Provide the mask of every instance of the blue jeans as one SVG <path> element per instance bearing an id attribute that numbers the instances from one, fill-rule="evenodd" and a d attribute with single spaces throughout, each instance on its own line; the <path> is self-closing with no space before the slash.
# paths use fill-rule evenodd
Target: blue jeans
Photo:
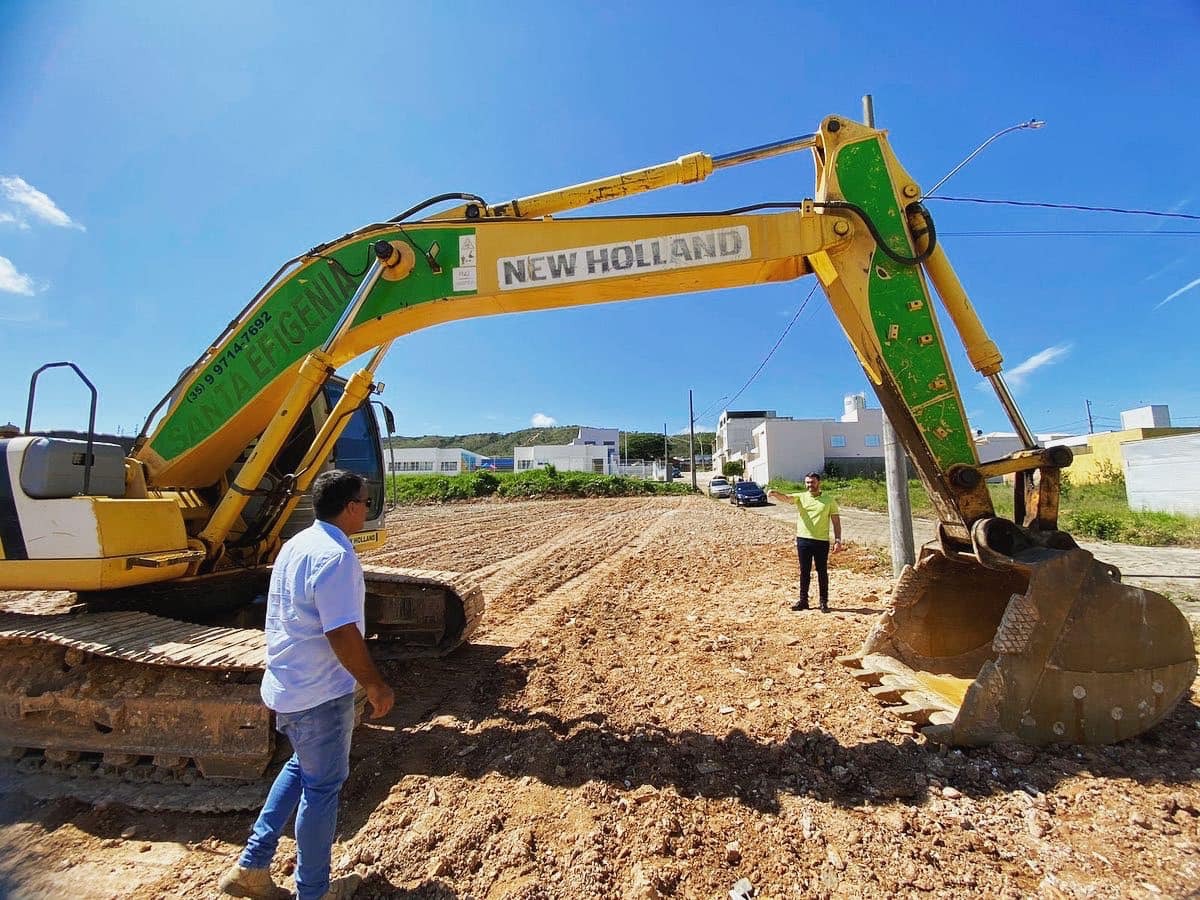
<path id="1" fill-rule="evenodd" d="M 349 753 L 354 722 L 354 694 L 350 693 L 301 712 L 276 714 L 276 728 L 289 739 L 295 752 L 277 776 L 239 862 L 243 868 L 262 869 L 269 866 L 286 825 L 295 811 L 296 817 L 297 864 L 295 875 L 298 900 L 310 900 L 321 897 L 329 888 L 332 844 L 335 834 L 340 790 L 349 773 Z"/>

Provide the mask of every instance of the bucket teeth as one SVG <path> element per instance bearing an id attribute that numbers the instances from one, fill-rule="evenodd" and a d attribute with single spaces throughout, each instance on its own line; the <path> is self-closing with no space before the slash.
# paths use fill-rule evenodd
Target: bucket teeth
<path id="1" fill-rule="evenodd" d="M 893 658 L 880 654 L 868 654 L 864 656 L 843 656 L 838 660 L 854 670 L 850 674 L 858 681 L 878 700 L 887 705 L 887 711 L 916 726 L 951 724 L 957 713 L 956 706 L 928 690 L 908 667 Z"/>
<path id="2" fill-rule="evenodd" d="M 886 684 L 883 684 L 868 688 L 869 693 L 877 699 L 885 703 L 899 703 L 903 701 L 903 689 Z"/>
<path id="3" fill-rule="evenodd" d="M 934 711 L 925 706 L 911 703 L 900 706 L 889 707 L 887 711 L 915 725 L 922 726 L 930 724 Z"/>

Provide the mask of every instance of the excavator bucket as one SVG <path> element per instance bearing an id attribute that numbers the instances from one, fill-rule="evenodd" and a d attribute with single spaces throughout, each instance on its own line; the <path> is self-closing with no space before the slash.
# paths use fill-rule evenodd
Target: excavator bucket
<path id="1" fill-rule="evenodd" d="M 906 566 L 895 587 L 890 609 L 878 620 L 858 654 L 843 659 L 882 701 L 903 704 L 894 710 L 920 726 L 927 737 L 950 745 L 971 746 L 1016 739 L 1027 743 L 1112 743 L 1138 734 L 1159 723 L 1188 691 L 1197 672 L 1195 647 L 1188 623 L 1176 606 L 1157 593 L 1121 583 L 1119 572 L 1079 547 L 1062 531 L 1036 544 L 1021 539 L 1012 524 L 991 520 L 998 528 L 975 529 L 975 553 L 947 554 L 935 544 L 924 548 L 915 568 Z"/>

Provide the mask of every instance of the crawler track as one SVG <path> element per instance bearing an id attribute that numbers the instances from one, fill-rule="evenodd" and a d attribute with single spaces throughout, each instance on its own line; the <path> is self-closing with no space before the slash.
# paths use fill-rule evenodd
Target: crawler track
<path id="1" fill-rule="evenodd" d="M 260 630 L 191 623 L 140 611 L 70 612 L 38 615 L 26 599 L 20 612 L 0 612 L 0 754 L 10 762 L 0 769 L 0 788 L 19 787 L 37 797 L 71 797 L 90 803 L 118 803 L 139 808 L 212 812 L 251 808 L 262 802 L 273 762 L 279 762 L 271 713 L 261 703 L 258 686 L 265 663 L 265 636 Z M 378 654 L 394 660 L 445 656 L 466 641 L 478 626 L 484 609 L 483 593 L 472 579 L 455 573 L 366 565 L 369 633 Z M 62 610 L 58 599 L 49 608 Z"/>

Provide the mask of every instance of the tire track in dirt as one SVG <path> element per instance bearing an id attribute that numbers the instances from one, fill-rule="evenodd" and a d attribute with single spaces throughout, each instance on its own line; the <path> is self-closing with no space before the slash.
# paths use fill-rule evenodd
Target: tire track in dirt
<path id="1" fill-rule="evenodd" d="M 632 508 L 625 506 L 600 516 L 589 515 L 575 525 L 547 539 L 543 531 L 543 543 L 538 547 L 505 561 L 489 574 L 477 574 L 493 610 L 492 622 L 503 621 L 531 606 L 566 583 L 597 566 L 606 558 L 632 542 L 667 511 L 678 506 L 670 501 L 642 500 Z"/>
<path id="2" fill-rule="evenodd" d="M 376 563 L 406 566 L 431 567 L 476 574 L 485 566 L 494 567 L 498 561 L 522 553 L 539 545 L 547 532 L 578 520 L 580 514 L 574 509 L 538 510 L 529 502 L 511 504 L 506 503 L 499 509 L 454 503 L 447 511 L 439 510 L 434 524 L 405 510 L 388 519 L 389 538 L 387 552 L 371 558 Z"/>
<path id="3" fill-rule="evenodd" d="M 644 501 L 634 507 L 611 508 L 598 516 L 595 510 L 585 510 L 560 522 L 539 520 L 523 522 L 520 527 L 527 533 L 528 541 L 523 543 L 521 551 L 509 555 L 493 553 L 493 559 L 472 573 L 478 580 L 494 579 L 493 589 L 499 593 L 512 587 L 509 582 L 524 577 L 535 581 L 541 567 L 555 567 L 556 558 L 565 554 L 569 559 L 584 554 L 590 555 L 596 543 L 607 536 L 606 532 L 623 530 L 621 523 L 633 516 L 640 516 L 646 505 Z M 506 574 L 513 577 L 504 580 Z"/>
<path id="4" fill-rule="evenodd" d="M 666 533 L 678 518 L 682 510 L 678 502 L 666 507 L 655 504 L 653 508 L 637 511 L 625 521 L 600 523 L 599 527 L 586 529 L 582 535 L 569 532 L 540 551 L 530 553 L 530 561 L 557 556 L 581 536 L 586 539 L 604 537 L 610 540 L 599 540 L 573 560 L 556 559 L 558 577 L 567 576 L 535 603 L 521 610 L 509 620 L 483 632 L 483 636 L 501 645 L 517 645 L 539 633 L 568 607 L 585 599 L 596 586 L 623 569 L 628 562 L 652 547 L 655 541 Z M 654 517 L 647 525 L 645 513 L 653 513 Z M 549 585 L 543 579 L 541 585 L 543 589 Z M 525 573 L 517 572 L 518 578 Z"/>

